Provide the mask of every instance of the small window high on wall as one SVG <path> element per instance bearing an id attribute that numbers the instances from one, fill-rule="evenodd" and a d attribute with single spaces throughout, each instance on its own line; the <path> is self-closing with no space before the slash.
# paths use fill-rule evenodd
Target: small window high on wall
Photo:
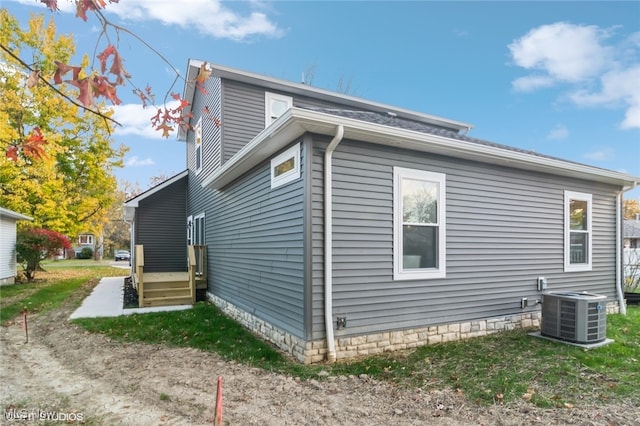
<path id="1" fill-rule="evenodd" d="M 291 97 L 268 92 L 265 92 L 265 127 L 267 127 L 274 121 L 282 115 L 287 110 L 292 107 L 292 99 Z"/>
<path id="2" fill-rule="evenodd" d="M 271 188 L 273 189 L 299 178 L 300 176 L 300 144 L 298 143 L 272 159 L 270 164 L 271 170 Z"/>
<path id="3" fill-rule="evenodd" d="M 590 271 L 592 268 L 592 194 L 565 191 L 565 204 L 564 225 L 565 231 L 564 242 L 564 270 L 569 272 L 576 271 Z"/>

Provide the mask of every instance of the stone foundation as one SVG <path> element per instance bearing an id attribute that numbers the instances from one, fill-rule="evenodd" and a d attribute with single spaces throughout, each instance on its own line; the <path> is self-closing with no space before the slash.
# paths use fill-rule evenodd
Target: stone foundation
<path id="1" fill-rule="evenodd" d="M 335 342 L 336 358 L 340 360 L 373 355 L 385 352 L 415 348 L 426 345 L 460 340 L 483 336 L 503 331 L 521 328 L 528 329 L 539 329 L 541 324 L 541 310 L 479 320 L 474 320 L 457 323 L 443 324 L 413 329 L 381 332 L 373 334 L 341 337 L 336 335 Z M 207 292 L 207 299 L 220 308 L 223 312 L 305 364 L 322 362 L 326 359 L 327 351 L 326 340 L 306 341 L 281 330 L 266 322 Z M 619 313 L 618 301 L 607 303 L 607 314 Z"/>
<path id="2" fill-rule="evenodd" d="M 244 311 L 232 304 L 216 296 L 209 292 L 206 292 L 206 298 L 227 315 L 237 321 L 250 330 L 259 335 L 263 338 L 273 343 L 282 350 L 305 364 L 313 362 L 317 362 L 307 358 L 306 351 L 312 347 L 312 343 L 301 339 L 275 327 L 275 326 Z"/>

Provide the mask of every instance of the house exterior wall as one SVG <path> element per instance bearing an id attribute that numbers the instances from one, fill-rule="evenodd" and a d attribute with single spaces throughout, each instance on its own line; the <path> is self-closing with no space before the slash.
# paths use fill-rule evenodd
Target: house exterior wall
<path id="1" fill-rule="evenodd" d="M 549 290 L 588 291 L 606 295 L 612 303 L 615 297 L 615 212 L 617 187 L 414 152 L 410 152 L 344 140 L 334 153 L 333 164 L 333 240 L 333 324 L 338 316 L 347 317 L 347 328 L 333 331 L 337 340 L 400 330 L 419 330 L 443 324 L 459 324 L 481 319 L 537 313 L 539 307 L 520 308 L 522 296 L 531 301 L 541 298 L 536 286 L 537 277 L 547 277 Z M 446 278 L 425 280 L 393 281 L 393 169 L 398 166 L 446 174 L 446 252 Z M 589 272 L 564 272 L 564 190 L 593 193 L 593 270 Z M 324 338 L 323 287 L 322 168 L 326 140 L 315 142 L 313 153 L 313 200 L 311 213 L 313 224 L 313 340 Z"/>
<path id="2" fill-rule="evenodd" d="M 16 220 L 2 216 L 0 216 L 0 285 L 7 284 L 12 284 L 15 282 L 16 270 L 16 252 L 15 248 L 16 242 Z"/>
<path id="3" fill-rule="evenodd" d="M 248 175 L 220 191 L 211 191 L 211 208 L 207 212 L 207 242 L 209 257 L 209 292 L 295 336 L 304 337 L 304 316 L 303 195 L 304 169 L 302 178 L 271 190 L 268 161 Z"/>
<path id="4" fill-rule="evenodd" d="M 617 187 L 510 168 L 345 140 L 333 155 L 333 204 L 333 325 L 339 315 L 347 318 L 347 328 L 334 330 L 339 358 L 418 346 L 422 344 L 472 337 L 512 328 L 539 326 L 539 306 L 521 307 L 521 297 L 533 302 L 541 298 L 536 286 L 538 277 L 547 277 L 549 290 L 584 290 L 607 295 L 611 311 L 615 308 L 615 215 Z M 188 204 L 182 223 L 188 215 L 206 214 L 205 230 L 208 249 L 208 297 L 227 313 L 306 363 L 319 361 L 325 357 L 324 302 L 323 155 L 329 138 L 306 135 L 302 148 L 302 178 L 277 189 L 270 189 L 269 159 L 221 190 L 202 189 L 202 182 L 264 129 L 265 91 L 288 95 L 288 93 L 214 77 L 207 82 L 207 94 L 196 92 L 192 108 L 196 122 L 206 105 L 212 116 L 203 118 L 203 169 L 195 174 L 193 131 L 187 134 Z M 446 174 L 447 278 L 395 282 L 393 275 L 393 166 Z M 593 270 L 588 272 L 564 272 L 564 190 L 593 194 Z M 293 106 L 335 107 L 340 106 L 293 95 Z M 222 125 L 218 127 L 212 117 L 219 117 Z"/>
<path id="5" fill-rule="evenodd" d="M 223 162 L 227 161 L 254 137 L 265 128 L 265 92 L 275 93 L 293 97 L 293 106 L 302 107 L 339 107 L 339 104 L 321 101 L 304 96 L 294 95 L 285 91 L 264 89 L 266 88 L 230 80 L 223 80 L 222 100 L 224 107 L 222 112 L 223 126 L 223 140 L 224 145 Z"/>
<path id="6" fill-rule="evenodd" d="M 302 178 L 277 189 L 270 189 L 269 160 L 236 183 L 220 191 L 202 188 L 202 182 L 265 128 L 265 92 L 270 91 L 264 88 L 222 78 L 210 78 L 207 82 L 207 94 L 196 91 L 192 108 L 195 124 L 206 106 L 213 117 L 220 117 L 221 126 L 216 126 L 214 121 L 202 116 L 203 149 L 203 169 L 196 174 L 194 155 L 194 134 L 190 131 L 187 136 L 187 162 L 189 173 L 187 215 L 205 214 L 205 237 L 208 248 L 208 292 L 229 304 L 251 312 L 260 320 L 269 322 L 289 336 L 306 337 L 305 304 L 310 302 L 305 299 L 304 276 L 304 195 L 306 153 L 305 148 L 301 149 Z M 294 105 L 313 106 L 336 106 L 325 102 L 315 102 L 310 98 L 294 96 Z M 274 91 L 281 94 L 291 95 L 281 91 Z"/>
<path id="7" fill-rule="evenodd" d="M 135 244 L 144 244 L 145 272 L 164 272 L 187 271 L 186 226 L 186 205 L 187 177 L 177 181 L 160 191 L 140 201 L 136 211 L 134 233 L 135 231 Z"/>

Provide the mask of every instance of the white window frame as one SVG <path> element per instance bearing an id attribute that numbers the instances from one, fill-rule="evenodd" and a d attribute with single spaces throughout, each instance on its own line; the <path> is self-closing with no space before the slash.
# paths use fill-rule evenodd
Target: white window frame
<path id="1" fill-rule="evenodd" d="M 300 168 L 300 144 L 299 142 L 285 151 L 273 158 L 270 163 L 271 189 L 273 189 L 295 180 L 299 178 L 301 173 Z M 280 175 L 276 176 L 275 173 L 276 167 L 292 159 L 294 162 L 294 168 Z"/>
<path id="2" fill-rule="evenodd" d="M 446 174 L 398 167 L 394 167 L 393 197 L 394 207 L 394 213 L 393 254 L 394 280 L 438 279 L 446 277 Z M 403 213 L 402 180 L 405 178 L 420 180 L 436 183 L 438 187 L 437 214 L 438 240 L 437 267 L 433 268 L 427 268 L 405 269 L 403 265 L 403 228 Z"/>
<path id="3" fill-rule="evenodd" d="M 205 212 L 202 213 L 188 216 L 187 221 L 187 245 L 205 245 L 206 243 Z M 201 238 L 197 235 L 196 230 L 196 223 L 200 223 L 201 234 Z"/>
<path id="4" fill-rule="evenodd" d="M 564 191 L 564 272 L 592 271 L 592 239 L 593 234 L 592 221 L 592 194 L 570 191 Z M 571 245 L 570 238 L 571 232 L 578 232 L 587 233 L 587 263 L 571 263 Z M 570 224 L 571 200 L 582 201 L 587 202 L 587 229 L 584 231 L 571 231 Z"/>
<path id="5" fill-rule="evenodd" d="M 88 245 L 93 246 L 94 244 L 94 236 L 91 234 L 80 234 L 78 237 L 78 245 Z M 83 241 L 83 238 L 86 238 L 86 241 Z"/>
<path id="6" fill-rule="evenodd" d="M 196 175 L 202 170 L 202 116 L 198 120 L 194 129 L 194 164 Z"/>
<path id="7" fill-rule="evenodd" d="M 288 96 L 269 92 L 265 92 L 265 127 L 267 127 L 280 117 L 275 117 L 272 113 L 272 101 L 281 101 L 287 103 L 287 109 L 291 108 L 293 104 L 293 97 Z"/>

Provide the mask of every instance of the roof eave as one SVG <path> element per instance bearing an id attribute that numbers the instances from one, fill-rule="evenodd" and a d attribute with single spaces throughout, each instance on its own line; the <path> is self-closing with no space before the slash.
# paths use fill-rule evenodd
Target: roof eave
<path id="1" fill-rule="evenodd" d="M 422 113 L 403 108 L 364 99 L 307 85 L 240 70 L 200 60 L 192 59 L 188 61 L 187 80 L 185 87 L 185 99 L 192 103 L 195 90 L 194 85 L 187 82 L 194 80 L 199 68 L 206 62 L 210 68 L 213 76 L 259 86 L 267 89 L 285 92 L 302 96 L 312 97 L 318 100 L 335 103 L 353 108 L 383 113 L 390 112 L 404 118 L 432 124 L 465 133 L 472 129 L 473 125 L 459 121 Z M 179 130 L 179 140 L 186 138 L 185 130 Z M 186 107 L 185 112 L 190 111 L 190 107 Z"/>
<path id="2" fill-rule="evenodd" d="M 4 208 L 0 207 L 0 216 L 2 217 L 6 217 L 15 220 L 27 220 L 32 221 L 33 219 L 32 217 Z"/>
<path id="3" fill-rule="evenodd" d="M 483 162 L 521 169 L 549 173 L 555 175 L 584 179 L 617 185 L 625 187 L 640 183 L 640 178 L 617 172 L 553 158 L 539 156 L 517 151 L 512 151 L 488 145 L 476 144 L 470 142 L 352 119 L 321 112 L 302 109 L 293 107 L 275 122 L 259 134 L 248 144 L 205 180 L 201 186 L 220 189 L 285 147 L 298 137 L 307 132 L 333 136 L 338 125 L 344 126 L 344 139 L 358 140 L 377 144 Z"/>
<path id="4" fill-rule="evenodd" d="M 143 192 L 128 200 L 123 203 L 124 206 L 135 207 L 139 207 L 139 202 L 154 194 L 158 192 L 181 179 L 185 178 L 188 174 L 188 170 L 184 170 L 155 186 Z"/>
<path id="5" fill-rule="evenodd" d="M 192 83 L 197 75 L 198 71 L 204 62 L 199 60 L 191 59 L 188 62 L 183 92 L 183 96 L 189 103 L 182 111 L 182 115 L 185 116 L 191 112 L 193 102 L 196 88 L 194 84 Z M 186 141 L 187 135 L 187 130 L 182 126 L 178 126 L 177 137 L 177 141 Z"/>

